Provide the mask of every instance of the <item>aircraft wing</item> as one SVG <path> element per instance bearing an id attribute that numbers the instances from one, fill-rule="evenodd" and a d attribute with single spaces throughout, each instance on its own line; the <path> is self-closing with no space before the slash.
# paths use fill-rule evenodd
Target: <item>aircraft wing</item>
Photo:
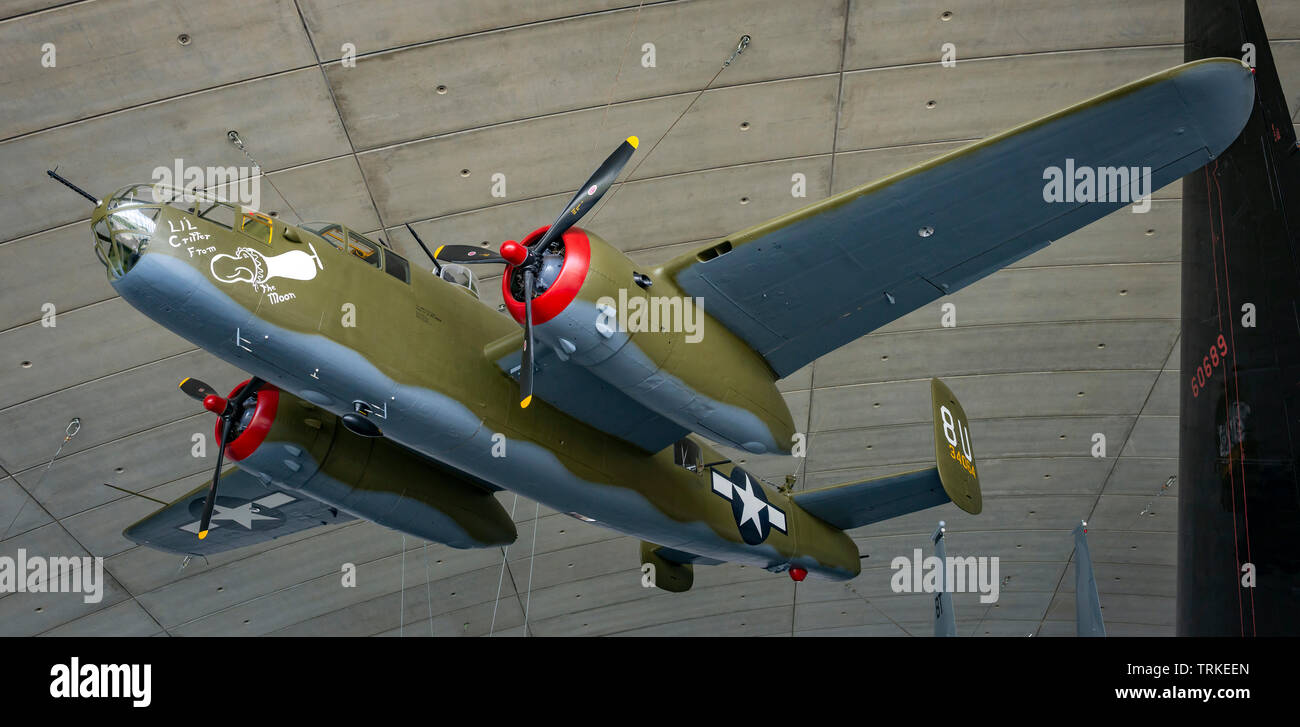
<path id="1" fill-rule="evenodd" d="M 264 485 L 256 476 L 234 467 L 222 473 L 213 517 L 208 536 L 201 540 L 196 536 L 208 486 L 205 484 L 131 526 L 122 534 L 135 543 L 183 555 L 208 555 L 232 550 L 315 527 L 354 520 L 353 516 L 301 494 L 288 492 Z"/>
<path id="2" fill-rule="evenodd" d="M 1215 58 L 1175 67 L 878 181 L 866 184 L 748 229 L 673 260 L 658 273 L 672 277 L 687 295 L 703 297 L 709 313 L 759 352 L 781 378 L 814 359 L 993 272 L 1205 165 L 1236 138 L 1254 106 L 1253 74 L 1236 59 Z M 1049 172 L 1083 169 L 1106 172 L 1108 179 L 1088 190 L 1069 180 L 1049 191 Z M 1105 201 L 1084 201 L 1103 190 Z M 1048 201 L 1059 189 L 1061 201 Z M 1149 183 L 1141 174 L 1149 168 Z"/>

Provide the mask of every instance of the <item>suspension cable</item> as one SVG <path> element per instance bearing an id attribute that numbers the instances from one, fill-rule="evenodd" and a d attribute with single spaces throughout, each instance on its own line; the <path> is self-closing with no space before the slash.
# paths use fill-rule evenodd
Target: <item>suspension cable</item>
<path id="1" fill-rule="evenodd" d="M 255 160 L 251 154 L 247 149 L 244 141 L 236 130 L 231 130 L 226 133 L 229 141 L 241 151 L 261 174 L 276 193 L 285 203 L 300 223 L 304 221 L 300 214 L 296 210 L 286 196 L 278 189 L 268 173 L 261 171 L 263 168 L 261 164 Z"/>
<path id="2" fill-rule="evenodd" d="M 508 553 L 509 544 L 503 547 L 503 559 L 499 578 L 498 589 L 494 603 L 492 619 L 489 632 L 489 637 L 493 636 L 498 606 L 501 594 Z M 518 502 L 519 496 L 516 492 L 510 516 L 513 523 Z"/>
<path id="3" fill-rule="evenodd" d="M 624 47 L 620 56 L 620 63 L 607 95 L 607 101 L 603 108 L 600 126 L 597 133 L 593 137 L 592 146 L 593 152 L 599 143 L 601 135 L 606 124 L 607 113 L 612 103 L 615 92 L 619 83 L 625 60 L 639 20 L 639 15 L 645 0 L 641 0 L 634 15 L 633 22 L 626 39 Z"/>
<path id="4" fill-rule="evenodd" d="M 535 501 L 535 514 L 533 522 L 533 528 L 532 547 L 530 555 L 529 573 L 524 615 L 524 636 L 528 637 L 528 630 L 529 610 L 531 598 L 531 589 L 533 578 L 533 568 L 536 552 L 536 545 L 539 515 L 540 511 L 540 502 Z"/>
<path id="5" fill-rule="evenodd" d="M 428 544 L 427 540 L 424 546 L 424 557 L 426 569 L 426 592 L 428 608 L 430 635 L 432 638 L 434 634 L 430 577 L 430 570 L 428 554 Z"/>
<path id="6" fill-rule="evenodd" d="M 401 588 L 399 604 L 399 637 L 404 636 L 404 621 L 405 571 L 406 537 L 403 533 L 402 538 L 401 569 Z"/>
<path id="7" fill-rule="evenodd" d="M 68 424 L 65 430 L 65 436 L 39 477 L 29 494 L 29 498 L 24 500 L 13 517 L 0 535 L 0 540 L 8 535 L 10 529 L 21 515 L 29 501 L 34 501 L 46 475 L 65 446 L 79 431 L 81 427 L 81 420 L 75 416 Z M 21 486 L 14 473 L 9 473 L 15 484 Z"/>
<path id="8" fill-rule="evenodd" d="M 592 222 L 634 175 L 637 170 L 653 153 L 658 146 L 689 111 L 704 93 L 711 87 L 721 74 L 725 70 L 748 48 L 751 40 L 750 36 L 746 34 L 741 37 L 736 47 L 731 54 L 705 86 L 698 90 L 684 110 L 680 113 L 668 128 L 654 143 L 625 176 L 624 181 L 617 184 L 601 202 L 600 206 L 592 212 L 587 224 Z"/>

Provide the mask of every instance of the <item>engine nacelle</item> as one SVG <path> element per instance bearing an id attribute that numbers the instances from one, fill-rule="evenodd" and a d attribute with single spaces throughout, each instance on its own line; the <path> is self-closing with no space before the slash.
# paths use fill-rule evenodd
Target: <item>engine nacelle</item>
<path id="1" fill-rule="evenodd" d="M 643 587 L 651 585 L 666 591 L 677 593 L 689 591 L 693 584 L 693 565 L 689 563 L 679 563 L 667 560 L 658 553 L 660 546 L 642 540 L 640 549 L 642 581 Z"/>
<path id="2" fill-rule="evenodd" d="M 645 407 L 690 430 L 723 444 L 756 453 L 790 452 L 794 430 L 790 411 L 775 385 L 775 374 L 755 351 L 705 312 L 706 300 L 686 296 L 671 280 L 642 273 L 627 256 L 590 232 L 572 227 L 545 252 L 536 295 L 532 302 L 535 339 L 553 349 L 560 358 L 584 367 Z M 522 271 L 510 265 L 503 276 L 503 299 L 508 310 L 521 325 L 524 319 Z M 540 228 L 521 241 L 526 245 L 536 241 L 548 228 Z"/>
<path id="3" fill-rule="evenodd" d="M 460 548 L 510 544 L 517 538 L 513 521 L 490 491 L 385 439 L 364 437 L 347 430 L 335 415 L 266 383 L 256 394 L 256 403 L 242 415 L 238 435 L 227 444 L 226 455 L 269 486 L 300 493 L 360 517 L 408 534 Z M 217 421 L 217 442 L 221 424 Z"/>

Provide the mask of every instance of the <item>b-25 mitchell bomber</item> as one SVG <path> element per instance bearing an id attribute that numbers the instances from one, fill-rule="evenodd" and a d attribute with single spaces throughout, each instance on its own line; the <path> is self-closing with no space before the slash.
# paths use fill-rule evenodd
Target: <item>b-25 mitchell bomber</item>
<path id="1" fill-rule="evenodd" d="M 156 322 L 252 375 L 225 395 L 192 378 L 180 386 L 217 417 L 218 462 L 211 482 L 125 530 L 132 541 L 175 553 L 209 554 L 356 517 L 408 534 L 461 549 L 505 545 L 516 539 L 515 524 L 492 493 L 504 489 L 641 540 L 642 563 L 653 563 L 659 588 L 689 590 L 694 566 L 732 561 L 804 578 L 851 579 L 860 573 L 860 554 L 847 530 L 951 501 L 972 515 L 983 508 L 969 420 L 948 386 L 932 380 L 934 467 L 887 477 L 792 493 L 764 483 L 711 448 L 710 442 L 757 454 L 790 453 L 798 433 L 776 383 L 817 358 L 991 273 L 1205 165 L 1235 140 L 1255 102 L 1253 73 L 1237 59 L 1215 58 L 1164 71 L 878 181 L 865 184 L 711 243 L 654 269 L 643 269 L 595 233 L 575 226 L 609 190 L 638 145 L 631 136 L 600 166 L 553 223 L 492 251 L 456 245 L 439 247 L 430 272 L 340 223 L 294 224 L 198 192 L 132 184 L 97 202 L 91 220 L 95 248 L 117 293 Z M 703 301 L 699 331 L 634 329 L 622 307 L 646 310 L 666 299 L 681 308 Z M 501 265 L 506 316 L 478 300 L 471 264 Z"/>

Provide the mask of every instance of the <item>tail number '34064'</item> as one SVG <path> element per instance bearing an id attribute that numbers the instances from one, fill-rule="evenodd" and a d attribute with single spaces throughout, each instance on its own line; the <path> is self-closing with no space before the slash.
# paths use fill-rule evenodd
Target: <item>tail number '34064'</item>
<path id="1" fill-rule="evenodd" d="M 947 406 L 942 406 L 940 410 L 944 434 L 949 444 L 949 454 L 955 460 L 971 475 L 975 475 L 969 435 L 969 427 L 959 420 L 956 420 Z"/>

